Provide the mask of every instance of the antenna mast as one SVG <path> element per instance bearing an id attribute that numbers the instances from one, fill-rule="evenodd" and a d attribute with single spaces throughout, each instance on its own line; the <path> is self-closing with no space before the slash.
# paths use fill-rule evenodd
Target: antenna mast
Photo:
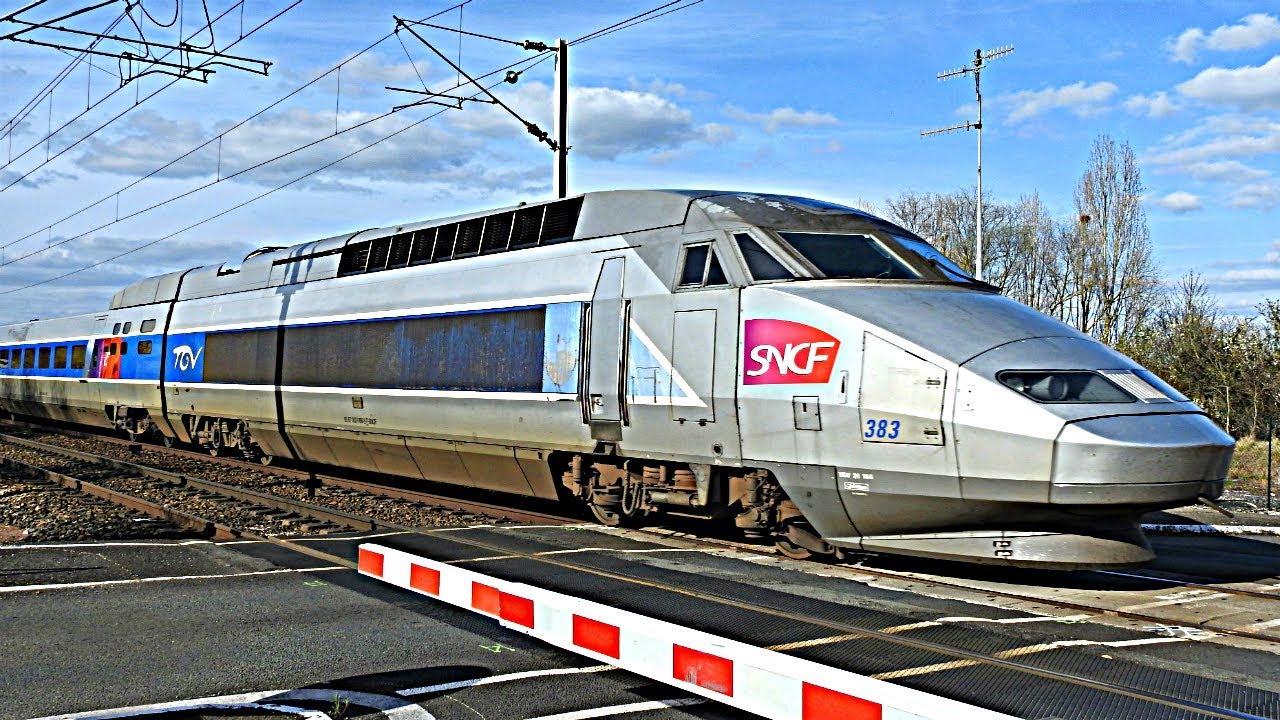
<path id="1" fill-rule="evenodd" d="M 982 96 L 980 86 L 980 74 L 987 62 L 1013 52 L 1014 48 L 1010 45 L 984 52 L 980 49 L 975 50 L 972 64 L 956 69 L 940 73 L 936 76 L 940 80 L 972 74 L 974 78 L 975 93 L 977 101 L 977 121 L 964 123 L 959 125 L 921 132 L 921 137 L 961 130 L 977 129 L 977 191 L 975 273 L 976 279 L 983 280 L 983 225 L 982 220 L 983 202 L 982 179 Z"/>

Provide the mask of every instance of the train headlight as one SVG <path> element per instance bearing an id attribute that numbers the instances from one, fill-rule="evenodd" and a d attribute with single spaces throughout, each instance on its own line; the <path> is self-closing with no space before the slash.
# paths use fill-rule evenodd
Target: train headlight
<path id="1" fill-rule="evenodd" d="M 1090 371 L 1002 371 L 996 377 L 1004 385 L 1038 402 L 1047 403 L 1122 403 L 1135 402 L 1137 398 L 1101 374 Z"/>

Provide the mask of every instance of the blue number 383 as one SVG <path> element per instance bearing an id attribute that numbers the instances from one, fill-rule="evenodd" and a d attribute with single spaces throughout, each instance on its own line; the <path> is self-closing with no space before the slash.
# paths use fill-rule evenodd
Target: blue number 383
<path id="1" fill-rule="evenodd" d="M 863 437 L 869 439 L 895 439 L 899 436 L 900 421 L 894 420 L 890 421 L 885 419 L 868 419 L 866 422 L 866 430 Z"/>

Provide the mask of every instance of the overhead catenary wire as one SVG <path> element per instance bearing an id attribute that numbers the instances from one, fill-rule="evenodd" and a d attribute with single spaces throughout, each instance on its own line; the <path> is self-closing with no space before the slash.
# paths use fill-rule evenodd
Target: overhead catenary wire
<path id="1" fill-rule="evenodd" d="M 0 295 L 6 295 L 30 289 L 61 280 L 102 265 L 110 263 L 168 240 L 180 234 L 233 212 L 308 178 L 379 144 L 410 130 L 444 113 L 446 109 L 441 109 L 404 127 L 378 139 L 339 158 L 242 202 L 166 235 L 113 256 L 56 276 L 28 284 L 24 286 L 0 291 Z M 496 83 L 491 87 L 499 86 L 504 80 Z"/>
<path id="2" fill-rule="evenodd" d="M 334 134 L 324 136 L 263 161 L 230 174 L 219 177 L 213 181 L 158 202 L 100 225 L 76 235 L 53 242 L 20 256 L 0 262 L 1 268 L 44 253 L 55 248 L 86 237 L 114 225 L 134 218 L 200 192 L 218 184 L 246 174 L 277 161 L 321 144 L 333 138 L 362 128 L 396 114 L 397 110 L 391 110 L 344 129 Z M 528 63 L 531 67 L 548 59 L 548 54 L 544 56 L 534 56 L 482 75 L 479 79 L 483 79 L 517 66 Z M 98 205 L 113 196 L 107 196 L 93 205 Z M 27 236 L 28 238 L 45 231 L 43 229 Z M 403 130 L 394 132 L 391 136 L 400 134 Z M 495 83 L 495 87 L 502 83 Z M 112 195 L 118 196 L 118 192 Z"/>
<path id="3" fill-rule="evenodd" d="M 444 108 L 429 115 L 343 156 L 256 196 L 162 237 L 113 256 L 56 276 L 38 281 L 16 288 L 0 291 L 0 295 L 6 295 L 55 282 L 99 266 L 109 263 L 153 246 L 201 225 L 228 214 L 325 170 L 391 138 L 401 134 L 443 114 Z M 66 238 L 41 249 L 10 261 L 0 263 L 0 266 L 11 264 L 74 240 L 79 239 L 111 225 L 131 218 L 205 189 L 210 185 L 244 174 L 267 164 L 301 151 L 334 137 L 330 135 L 257 164 L 209 184 L 123 217 L 71 238 Z M 699 4 L 703 0 L 693 0 L 680 5 L 685 0 L 676 0 L 583 36 L 574 42 L 584 42 L 644 23 L 670 13 Z M 505 79 L 487 87 L 479 84 L 478 81 L 521 65 L 528 64 L 527 70 L 549 59 L 556 54 L 552 51 L 547 51 L 473 78 L 468 77 L 466 84 L 460 81 L 452 89 L 460 88 L 466 85 L 474 85 L 480 89 L 467 99 L 478 99 L 482 93 L 495 98 L 490 90 L 504 83 Z M 345 133 L 380 120 L 396 112 L 393 110 L 341 131 Z M 75 214 L 91 208 L 114 196 L 118 203 L 119 190 L 90 205 Z M 255 116 L 271 108 L 305 88 L 304 86 L 255 114 Z M 212 139 L 182 156 L 187 156 L 212 142 Z M 465 0 L 454 7 L 460 10 L 472 0 Z M 385 37 L 360 52 L 364 53 L 387 38 Z M 29 235 L 25 239 L 52 227 L 48 226 Z M 314 83 L 328 74 L 327 72 L 311 82 Z M 272 18 L 277 17 L 293 7 L 289 7 Z M 143 179 L 139 179 L 125 188 L 131 187 Z M 350 57 L 337 67 L 351 61 Z M 181 158 L 164 166 L 170 166 Z M 673 8 L 662 12 L 658 12 L 667 8 Z M 216 139 L 220 141 L 222 133 Z M 161 168 L 151 174 L 160 172 Z M 297 0 L 294 5 L 303 1 Z"/>
<path id="4" fill-rule="evenodd" d="M 363 55 L 393 36 L 395 32 L 390 32 L 312 79 L 244 118 L 157 168 L 69 214 L 0 246 L 1 251 L 53 228 L 92 209 L 166 170 L 216 142 L 220 142 L 222 137 L 254 120 L 324 79 L 344 65 Z M 469 3 L 474 0 L 465 0 L 428 17 L 435 17 Z M 505 70 L 521 63 L 516 63 L 501 70 Z M 196 189 L 202 189 L 210 185 L 206 185 Z"/>
<path id="5" fill-rule="evenodd" d="M 1 193 L 29 177 L 52 161 L 112 124 L 131 111 L 155 97 L 183 78 L 177 77 L 144 97 L 137 98 L 132 106 L 119 113 L 60 150 L 18 177 L 0 188 Z M 52 130 L 29 147 L 15 156 L 10 153 L 7 161 L 0 165 L 0 171 L 47 142 L 51 142 L 51 138 L 74 124 L 95 108 L 107 101 L 125 88 L 125 83 L 121 85 L 93 103 L 56 129 Z M 225 46 L 224 50 L 230 49 L 303 2 L 303 0 L 296 0 L 246 33 L 242 31 L 240 37 Z M 46 86 L 47 89 L 37 94 L 33 102 L 38 102 L 53 91 L 78 64 L 78 59 L 64 69 L 64 77 Z M 11 139 L 19 121 L 24 119 L 34 108 L 28 110 L 24 108 L 25 114 L 6 123 L 6 129 L 0 132 L 0 138 L 8 135 Z M 227 16 L 240 4 L 233 4 L 211 21 L 215 23 Z M 213 62 L 217 56 L 213 56 L 191 68 L 198 69 Z M 179 50 L 171 50 L 159 56 L 156 60 L 163 60 Z M 121 16 L 105 32 L 109 32 L 125 18 L 127 14 Z M 188 39 L 203 31 L 202 27 L 196 30 Z M 96 46 L 97 40 L 90 47 Z"/>

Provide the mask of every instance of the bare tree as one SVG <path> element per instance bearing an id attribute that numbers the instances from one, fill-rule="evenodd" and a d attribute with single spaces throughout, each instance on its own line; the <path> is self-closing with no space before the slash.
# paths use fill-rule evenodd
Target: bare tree
<path id="1" fill-rule="evenodd" d="M 1141 198 L 1144 188 L 1134 152 L 1127 142 L 1119 145 L 1110 136 L 1102 135 L 1095 139 L 1086 170 L 1076 188 L 1075 203 L 1080 217 L 1079 242 L 1073 253 L 1082 256 L 1069 259 L 1077 270 L 1080 296 L 1076 299 L 1077 327 L 1112 345 L 1120 344 L 1140 329 L 1150 316 L 1158 298 L 1159 276 L 1153 259 L 1151 242 Z"/>

